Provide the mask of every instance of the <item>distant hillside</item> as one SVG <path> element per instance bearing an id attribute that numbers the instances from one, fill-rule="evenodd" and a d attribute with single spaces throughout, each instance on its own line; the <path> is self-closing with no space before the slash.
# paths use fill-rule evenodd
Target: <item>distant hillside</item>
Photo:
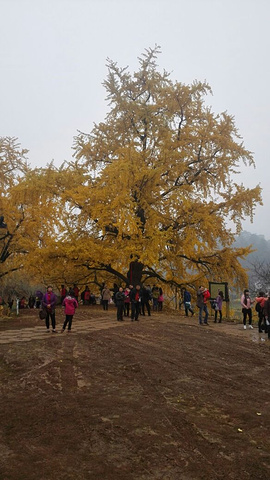
<path id="1" fill-rule="evenodd" d="M 250 254 L 245 261 L 241 262 L 244 267 L 247 268 L 251 265 L 257 261 L 270 263 L 270 240 L 266 240 L 264 236 L 262 235 L 253 234 L 244 230 L 236 239 L 234 246 L 237 247 L 244 247 L 252 245 L 255 251 Z"/>

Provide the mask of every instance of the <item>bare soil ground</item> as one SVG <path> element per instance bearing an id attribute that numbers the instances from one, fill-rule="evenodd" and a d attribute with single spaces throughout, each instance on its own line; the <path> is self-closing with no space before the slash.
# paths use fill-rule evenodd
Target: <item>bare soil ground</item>
<path id="1" fill-rule="evenodd" d="M 35 311 L 26 311 L 17 319 L 0 319 L 0 370 L 1 386 L 0 409 L 0 480 L 135 480 L 188 480 L 237 479 L 270 480 L 270 449 L 269 340 L 255 329 L 244 331 L 241 324 L 226 323 L 214 324 L 211 318 L 209 327 L 199 326 L 196 318 L 185 318 L 178 312 L 164 312 L 140 318 L 139 322 L 116 322 L 114 306 L 109 312 L 103 312 L 99 306 L 80 307 L 75 316 L 72 333 L 47 334 Z M 59 330 L 62 319 L 58 310 L 57 315 Z"/>

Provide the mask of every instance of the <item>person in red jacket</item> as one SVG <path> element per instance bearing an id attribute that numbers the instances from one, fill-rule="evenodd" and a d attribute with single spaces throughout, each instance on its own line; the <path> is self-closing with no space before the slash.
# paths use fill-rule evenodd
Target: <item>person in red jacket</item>
<path id="1" fill-rule="evenodd" d="M 64 285 L 61 285 L 60 295 L 61 297 L 61 304 L 63 303 L 65 296 L 66 298 L 67 291 Z"/>
<path id="2" fill-rule="evenodd" d="M 74 295 L 74 291 L 70 290 L 68 294 L 65 298 L 62 304 L 64 308 L 64 312 L 66 316 L 61 332 L 62 333 L 64 332 L 67 325 L 68 323 L 68 333 L 69 331 L 70 333 L 72 324 L 73 316 L 77 307 L 78 307 L 78 303 Z"/>
<path id="3" fill-rule="evenodd" d="M 200 286 L 197 293 L 197 305 L 199 309 L 199 324 L 202 325 L 208 325 L 208 318 L 209 314 L 207 306 L 207 302 L 210 297 L 210 293 L 208 289 L 202 286 Z M 203 320 L 203 311 L 205 315 Z"/>
<path id="4" fill-rule="evenodd" d="M 260 291 L 258 295 L 255 299 L 256 302 L 255 309 L 258 314 L 258 325 L 259 333 L 262 333 L 263 329 L 267 334 L 267 327 L 265 319 L 264 310 L 264 305 L 266 301 L 267 300 L 263 291 Z"/>
<path id="5" fill-rule="evenodd" d="M 73 291 L 74 296 L 78 303 L 79 295 L 79 289 L 76 283 L 75 285 L 74 283 L 73 287 L 72 291 Z"/>

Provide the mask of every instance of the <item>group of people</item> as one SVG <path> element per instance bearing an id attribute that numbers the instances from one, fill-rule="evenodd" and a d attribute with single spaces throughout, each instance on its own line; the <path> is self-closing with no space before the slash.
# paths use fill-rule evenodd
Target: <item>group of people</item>
<path id="1" fill-rule="evenodd" d="M 53 290 L 51 286 L 48 286 L 45 294 L 43 295 L 41 305 L 45 315 L 45 321 L 47 332 L 50 332 L 50 321 L 51 319 L 52 333 L 56 333 L 56 324 L 55 311 L 57 303 L 57 297 Z M 63 295 L 65 293 L 61 289 L 61 303 L 64 309 L 65 317 L 61 332 L 62 334 L 68 325 L 68 332 L 71 332 L 72 322 L 75 311 L 78 306 L 78 301 L 76 297 L 73 289 L 68 289 L 70 290 Z"/>
<path id="2" fill-rule="evenodd" d="M 199 310 L 198 319 L 200 325 L 208 325 L 209 312 L 208 309 L 208 302 L 211 296 L 209 290 L 203 286 L 200 286 L 197 292 L 197 300 L 196 304 Z M 216 323 L 219 315 L 219 323 L 223 322 L 222 321 L 222 315 L 223 293 L 222 291 L 218 291 L 218 295 L 216 297 L 211 303 L 211 307 L 215 312 L 214 322 Z M 192 317 L 195 313 L 191 303 L 191 294 L 185 287 L 182 291 L 182 300 L 180 303 L 180 307 L 183 303 L 184 307 L 186 316 L 189 316 L 189 311 L 191 314 Z"/>
<path id="3" fill-rule="evenodd" d="M 34 295 L 30 295 L 30 296 L 27 300 L 27 296 L 23 296 L 19 299 L 17 299 L 19 309 L 31 308 L 35 308 L 38 300 Z M 0 305 L 7 305 L 10 310 L 13 308 L 14 304 L 14 298 L 11 298 L 11 296 L 9 296 L 7 301 L 5 301 L 1 296 L 0 299 Z M 39 303 L 37 307 L 38 309 L 39 307 Z M 17 305 L 16 302 L 15 300 L 15 304 Z"/>
<path id="4" fill-rule="evenodd" d="M 147 311 L 148 316 L 151 316 L 151 310 L 156 311 L 161 311 L 163 308 L 164 297 L 162 288 L 155 285 L 152 287 L 149 285 L 141 287 L 139 284 L 135 286 L 131 285 L 125 288 L 119 286 L 119 288 L 112 298 L 111 290 L 105 285 L 101 293 L 101 298 L 104 310 L 108 310 L 108 305 L 111 301 L 114 302 L 117 308 L 117 321 L 123 321 L 124 317 L 131 317 L 131 321 L 138 321 L 140 315 L 146 316 L 145 315 Z"/>
<path id="5" fill-rule="evenodd" d="M 101 302 L 104 310 L 108 310 L 109 303 L 114 303 L 117 308 L 116 313 L 117 321 L 123 321 L 125 317 L 130 317 L 132 321 L 138 321 L 140 315 L 146 315 L 151 316 L 151 311 L 162 311 L 164 298 L 162 288 L 158 286 L 142 286 L 138 284 L 137 286 L 130 285 L 124 288 L 121 287 L 113 294 L 106 284 L 101 291 Z M 242 309 L 244 330 L 247 328 L 247 321 L 250 329 L 253 329 L 252 322 L 252 307 L 255 303 L 255 309 L 258 315 L 258 328 L 260 333 L 264 331 L 270 339 L 270 291 L 267 296 L 263 291 L 259 292 L 257 297 L 252 300 L 248 289 L 245 289 L 241 297 L 240 301 Z M 31 307 L 41 308 L 44 313 L 46 328 L 50 332 L 50 322 L 51 320 L 52 332 L 56 333 L 55 309 L 58 302 L 58 299 L 51 286 L 48 286 L 45 294 L 37 290 L 35 297 L 31 295 L 28 302 L 24 296 L 20 301 L 20 308 Z M 65 317 L 61 332 L 65 332 L 66 327 L 69 333 L 71 330 L 73 317 L 79 302 L 79 289 L 75 283 L 68 291 L 63 284 L 60 291 L 61 305 L 63 306 Z M 209 312 L 208 309 L 208 302 L 211 296 L 209 290 L 203 286 L 200 286 L 197 291 L 198 321 L 200 325 L 208 325 Z M 222 323 L 222 307 L 224 299 L 221 289 L 215 299 L 210 301 L 211 307 L 215 311 L 214 318 L 214 323 Z M 182 291 L 182 302 L 184 306 L 186 317 L 195 313 L 191 303 L 191 294 L 185 287 Z M 81 295 L 81 300 L 84 305 L 96 303 L 95 296 L 91 300 L 91 292 L 87 285 Z M 0 297 L 0 302 L 4 302 Z"/>
<path id="6" fill-rule="evenodd" d="M 150 286 L 130 285 L 124 289 L 120 286 L 117 292 L 113 296 L 110 289 L 105 285 L 101 292 L 101 301 L 104 310 L 108 310 L 108 306 L 111 300 L 112 300 L 117 308 L 116 311 L 117 321 L 123 321 L 125 316 L 131 318 L 131 321 L 139 321 L 139 315 L 145 316 L 146 312 L 151 317 L 151 301 L 153 302 L 152 307 L 153 311 L 158 310 L 162 310 L 162 305 L 164 300 L 163 296 L 163 292 L 161 288 L 154 285 L 152 288 Z M 69 333 L 71 330 L 73 317 L 78 304 L 79 291 L 75 285 L 67 291 L 63 284 L 60 291 L 61 303 L 64 309 L 65 317 L 61 332 L 62 334 L 67 327 Z M 50 332 L 50 324 L 51 322 L 52 332 L 56 334 L 56 324 L 55 311 L 58 299 L 51 286 L 48 286 L 44 296 L 40 291 L 38 296 L 40 303 L 40 307 L 44 314 L 47 332 Z M 84 305 L 90 303 L 90 289 L 86 286 L 82 298 Z M 158 290 L 158 295 L 153 296 Z"/>
<path id="7" fill-rule="evenodd" d="M 199 310 L 199 324 L 202 325 L 208 325 L 208 320 L 209 314 L 208 310 L 207 303 L 210 298 L 210 293 L 208 289 L 202 286 L 200 286 L 197 292 L 197 306 Z"/>
<path id="8" fill-rule="evenodd" d="M 138 284 L 136 286 L 130 285 L 125 288 L 121 287 L 113 294 L 106 284 L 101 291 L 101 302 L 105 311 L 108 310 L 109 304 L 112 300 L 117 308 L 116 313 L 117 321 L 123 321 L 125 317 L 130 317 L 132 321 L 138 321 L 140 315 L 146 315 L 151 316 L 151 310 L 155 311 L 162 310 L 162 304 L 164 300 L 162 288 L 155 285 L 151 288 L 151 286 L 142 286 Z M 66 316 L 62 329 L 62 333 L 68 325 L 68 331 L 71 330 L 73 316 L 78 305 L 78 298 L 79 292 L 74 291 L 74 289 L 70 289 L 67 295 L 63 285 L 61 291 L 61 303 L 64 308 Z M 49 323 L 51 318 L 52 332 L 56 332 L 55 325 L 55 310 L 57 298 L 50 285 L 42 299 L 42 307 L 46 313 L 46 327 L 49 332 Z M 210 298 L 210 293 L 207 288 L 200 286 L 197 292 L 197 306 L 199 310 L 199 325 L 208 325 L 208 319 L 209 315 L 207 303 Z M 222 320 L 222 314 L 223 292 L 219 291 L 214 303 L 210 306 L 215 309 L 215 318 L 214 322 L 217 322 L 218 316 L 220 324 Z M 194 316 L 194 311 L 191 306 L 191 294 L 185 288 L 183 292 L 183 300 L 186 316 L 190 313 Z M 88 298 L 84 296 L 84 301 L 88 301 Z"/>
<path id="9" fill-rule="evenodd" d="M 270 338 L 270 291 L 267 295 L 262 291 L 259 292 L 257 298 L 256 296 L 252 301 L 249 289 L 245 289 L 241 297 L 241 304 L 243 317 L 243 321 L 244 329 L 248 328 L 247 327 L 247 321 L 248 319 L 249 328 L 253 329 L 252 322 L 252 307 L 255 303 L 255 310 L 258 315 L 258 327 L 259 333 L 262 333 L 263 331 L 268 334 L 268 338 Z"/>
<path id="10" fill-rule="evenodd" d="M 259 333 L 263 332 L 268 333 L 268 338 L 270 338 L 270 291 L 267 295 L 262 291 L 259 292 L 257 298 L 256 296 L 252 301 L 249 289 L 245 289 L 241 297 L 240 301 L 242 309 L 243 319 L 243 328 L 247 330 L 247 319 L 249 328 L 253 330 L 252 321 L 252 305 L 255 304 L 255 309 L 258 315 L 258 327 Z M 207 304 L 210 297 L 210 293 L 208 289 L 202 286 L 200 286 L 197 292 L 197 306 L 199 310 L 199 316 L 198 320 L 200 325 L 208 325 L 209 312 Z M 211 301 L 211 308 L 213 308 L 215 312 L 214 319 L 214 323 L 222 322 L 222 306 L 224 299 L 223 292 L 219 291 L 215 299 Z M 185 311 L 185 315 L 188 316 L 189 312 L 194 316 L 194 311 L 191 306 L 191 294 L 185 288 L 183 291 L 183 300 Z"/>
<path id="11" fill-rule="evenodd" d="M 72 290 L 74 294 L 75 299 L 79 302 L 79 295 L 80 297 L 81 303 L 84 305 L 92 305 L 96 304 L 96 297 L 90 290 L 88 285 L 87 284 L 82 292 L 81 290 L 81 295 L 77 284 L 73 284 Z M 60 293 L 61 299 L 61 303 L 62 303 L 68 292 L 67 287 L 66 289 L 65 285 L 61 285 Z"/>

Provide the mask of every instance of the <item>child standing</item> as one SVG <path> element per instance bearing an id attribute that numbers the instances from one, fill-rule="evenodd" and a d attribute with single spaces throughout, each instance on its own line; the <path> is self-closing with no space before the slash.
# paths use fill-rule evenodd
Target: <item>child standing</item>
<path id="1" fill-rule="evenodd" d="M 68 333 L 69 331 L 70 333 L 72 324 L 73 316 L 77 307 L 78 307 L 78 303 L 74 295 L 74 291 L 70 290 L 68 294 L 63 301 L 62 305 L 64 308 L 64 312 L 66 316 L 61 332 L 62 333 L 63 333 L 68 323 Z"/>

